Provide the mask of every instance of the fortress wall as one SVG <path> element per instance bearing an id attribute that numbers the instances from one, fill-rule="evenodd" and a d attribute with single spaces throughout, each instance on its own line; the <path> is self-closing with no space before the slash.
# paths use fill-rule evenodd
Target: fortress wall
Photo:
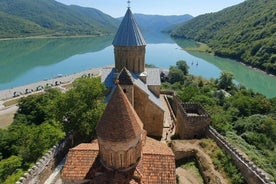
<path id="1" fill-rule="evenodd" d="M 182 105 L 184 109 L 188 109 L 196 112 L 202 116 L 209 116 L 207 112 L 206 112 L 202 106 L 202 105 L 199 104 L 199 103 L 185 102 L 187 103 L 183 103 Z"/>
<path id="2" fill-rule="evenodd" d="M 41 159 L 37 161 L 35 165 L 26 172 L 23 177 L 22 177 L 15 183 L 18 184 L 31 184 L 44 183 L 52 173 L 56 167 L 63 159 L 72 145 L 71 137 L 66 137 L 57 144 L 50 149 Z"/>
<path id="3" fill-rule="evenodd" d="M 250 161 L 241 154 L 237 149 L 227 142 L 225 138 L 221 135 L 214 129 L 210 127 L 207 133 L 207 136 L 212 139 L 216 141 L 216 142 L 225 152 L 230 154 L 236 165 L 239 169 L 242 174 L 245 178 L 248 183 L 249 184 L 274 184 L 276 183 L 272 182 L 264 171 L 256 166 L 253 162 Z"/>
<path id="4" fill-rule="evenodd" d="M 183 103 L 178 97 L 174 95 L 173 98 L 173 103 L 172 108 L 175 113 L 177 121 L 176 122 L 176 134 L 179 135 L 180 139 L 189 139 L 200 138 L 205 137 L 206 133 L 207 130 L 210 123 L 210 117 L 209 115 L 200 104 L 194 103 Z M 191 111 L 191 113 L 187 113 L 187 111 Z"/>

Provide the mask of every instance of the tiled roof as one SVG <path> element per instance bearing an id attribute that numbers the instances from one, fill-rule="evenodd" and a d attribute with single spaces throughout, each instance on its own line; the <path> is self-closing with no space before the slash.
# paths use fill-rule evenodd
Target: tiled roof
<path id="1" fill-rule="evenodd" d="M 146 44 L 146 43 L 140 30 L 130 9 L 129 7 L 122 21 L 115 37 L 113 43 L 114 46 L 145 46 Z"/>
<path id="2" fill-rule="evenodd" d="M 121 85 L 133 85 L 133 83 L 131 75 L 129 71 L 124 67 L 120 73 L 118 78 L 120 86 Z"/>
<path id="3" fill-rule="evenodd" d="M 172 150 L 164 143 L 159 141 L 157 141 L 151 138 L 147 137 L 145 146 L 143 148 L 143 154 L 156 155 L 163 155 L 174 156 L 174 154 Z"/>
<path id="4" fill-rule="evenodd" d="M 81 144 L 74 148 L 70 150 L 67 156 L 66 160 L 66 164 L 64 165 L 61 177 L 66 178 L 67 182 L 68 180 L 72 180 L 76 181 L 77 180 L 81 180 L 85 179 L 88 172 L 95 161 L 98 155 L 98 150 L 99 150 L 97 141 L 93 143 L 85 144 Z"/>
<path id="5" fill-rule="evenodd" d="M 166 144 L 147 137 L 146 143 L 142 150 L 143 155 L 140 161 L 135 170 L 131 170 L 127 172 L 115 172 L 107 170 L 102 166 L 97 158 L 98 148 L 98 143 L 86 144 L 82 144 L 70 150 L 68 154 L 66 162 L 64 168 L 62 172 L 62 178 L 66 181 L 72 181 L 70 182 L 85 180 L 89 181 L 89 179 L 93 183 L 104 183 L 114 181 L 122 181 L 118 183 L 128 183 L 132 184 L 136 183 L 159 184 L 157 183 L 170 184 L 176 184 L 175 163 L 175 158 L 173 153 L 170 148 L 166 146 Z"/>
<path id="6" fill-rule="evenodd" d="M 119 84 L 114 91 L 108 104 L 101 118 L 98 123 L 96 128 L 97 134 L 102 139 L 114 142 L 119 142 L 131 139 L 135 139 L 138 136 L 142 134 L 142 129 L 143 125 L 140 119 L 132 106 L 123 91 Z"/>

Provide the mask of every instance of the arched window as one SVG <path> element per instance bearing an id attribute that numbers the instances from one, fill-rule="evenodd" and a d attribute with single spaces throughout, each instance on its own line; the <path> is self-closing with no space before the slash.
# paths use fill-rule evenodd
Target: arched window
<path id="1" fill-rule="evenodd" d="M 124 163 L 123 160 L 123 154 L 120 154 L 120 166 L 122 169 L 124 164 L 122 163 Z"/>
<path id="2" fill-rule="evenodd" d="M 113 166 L 114 166 L 113 154 L 111 152 L 110 154 L 110 165 Z"/>

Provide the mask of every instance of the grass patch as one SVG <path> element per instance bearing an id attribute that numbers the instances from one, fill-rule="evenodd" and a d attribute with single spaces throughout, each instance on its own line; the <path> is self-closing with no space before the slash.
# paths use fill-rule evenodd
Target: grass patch
<path id="1" fill-rule="evenodd" d="M 230 144 L 234 145 L 246 154 L 250 160 L 254 162 L 256 165 L 264 170 L 269 174 L 271 175 L 270 177 L 275 183 L 276 181 L 276 156 L 275 158 L 276 153 L 276 149 L 268 151 L 266 150 L 259 150 L 254 146 L 249 144 L 243 139 L 239 136 L 232 132 L 227 132 L 226 137 Z"/>
<path id="2" fill-rule="evenodd" d="M 221 172 L 226 174 L 226 176 L 230 179 L 231 183 L 239 184 L 243 184 L 246 183 L 246 182 L 243 176 L 242 176 L 237 168 L 234 163 L 230 155 L 223 152 L 217 145 L 213 140 L 209 139 L 205 139 L 199 144 L 204 150 L 211 158 L 216 169 L 217 170 Z"/>
<path id="3" fill-rule="evenodd" d="M 195 47 L 189 47 L 185 48 L 185 50 L 190 51 L 205 52 L 212 54 L 214 54 L 214 53 L 210 47 L 206 44 L 202 43 L 197 43 L 197 46 Z"/>
<path id="4" fill-rule="evenodd" d="M 66 89 L 71 89 L 73 87 L 73 83 L 68 83 L 70 84 L 65 84 L 61 86 Z"/>
<path id="5" fill-rule="evenodd" d="M 20 98 L 16 98 L 16 99 L 9 100 L 3 103 L 4 106 L 6 107 L 10 106 L 15 105 L 19 102 Z"/>
<path id="6" fill-rule="evenodd" d="M 198 180 L 200 179 L 203 184 L 203 180 L 202 178 L 199 170 L 195 160 L 193 159 L 194 160 L 189 160 L 183 165 L 181 167 L 186 170 L 189 171 L 189 172 L 194 174 Z"/>
<path id="7" fill-rule="evenodd" d="M 184 159 L 177 160 L 176 163 L 177 168 L 180 167 L 185 170 L 189 173 L 190 173 L 192 177 L 196 179 L 199 184 L 203 184 L 204 182 L 204 181 L 201 175 L 200 171 L 198 167 L 199 167 L 195 158 L 182 158 Z"/>

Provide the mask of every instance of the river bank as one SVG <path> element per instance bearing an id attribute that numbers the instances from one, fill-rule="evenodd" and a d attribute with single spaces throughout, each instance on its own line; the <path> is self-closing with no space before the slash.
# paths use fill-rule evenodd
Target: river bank
<path id="1" fill-rule="evenodd" d="M 214 54 L 216 53 L 206 44 L 201 42 L 194 42 L 192 45 L 191 43 L 187 45 L 182 42 L 178 40 L 175 40 L 178 45 L 185 51 L 189 52 L 196 52 L 209 54 L 213 56 L 218 56 Z M 273 73 L 269 73 L 261 69 L 248 64 L 242 61 L 238 60 L 232 59 L 241 64 L 249 68 L 262 73 L 266 75 L 276 77 Z M 230 59 L 232 58 L 228 57 L 219 56 L 217 57 L 227 58 L 225 59 Z"/>
<path id="2" fill-rule="evenodd" d="M 17 40 L 34 39 L 42 39 L 51 38 L 55 39 L 60 38 L 91 38 L 105 36 L 109 36 L 114 34 L 107 34 L 105 35 L 59 35 L 61 36 L 57 35 L 43 35 L 33 36 L 23 37 L 7 38 L 0 38 L 0 41 Z"/>
<path id="3" fill-rule="evenodd" d="M 37 82 L 9 89 L 1 90 L 0 91 L 0 101 L 5 101 L 13 98 L 22 96 L 23 95 L 27 95 L 32 93 L 41 91 L 47 87 L 58 86 L 66 84 L 74 81 L 74 80 L 83 76 L 99 76 L 101 71 L 101 68 L 92 68 L 85 71 L 80 72 L 69 75 L 63 76 L 62 74 L 58 74 L 55 78 Z"/>

